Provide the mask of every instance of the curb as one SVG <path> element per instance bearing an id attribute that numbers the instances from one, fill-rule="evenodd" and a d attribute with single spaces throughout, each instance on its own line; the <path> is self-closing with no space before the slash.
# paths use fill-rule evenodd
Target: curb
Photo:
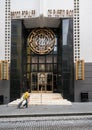
<path id="1" fill-rule="evenodd" d="M 42 117 L 46 116 L 44 117 L 51 116 L 85 116 L 92 115 L 92 113 L 64 113 L 60 114 L 32 114 L 28 115 L 30 114 L 26 115 L 0 115 L 0 118 L 15 118 L 22 117 L 20 118 L 25 117 Z"/>

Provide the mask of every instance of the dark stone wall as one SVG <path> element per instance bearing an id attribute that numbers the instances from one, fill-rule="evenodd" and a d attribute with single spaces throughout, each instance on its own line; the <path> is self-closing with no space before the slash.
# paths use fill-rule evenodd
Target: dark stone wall
<path id="1" fill-rule="evenodd" d="M 10 80 L 0 80 L 0 104 L 6 104 L 10 102 Z"/>
<path id="2" fill-rule="evenodd" d="M 75 100 L 74 99 L 75 102 L 88 101 L 92 101 L 92 63 L 85 63 L 84 72 L 84 80 L 75 80 L 74 94 Z M 84 92 L 84 96 L 82 98 L 81 96 L 81 92 L 83 94 Z M 83 99 L 84 98 L 86 99 Z"/>

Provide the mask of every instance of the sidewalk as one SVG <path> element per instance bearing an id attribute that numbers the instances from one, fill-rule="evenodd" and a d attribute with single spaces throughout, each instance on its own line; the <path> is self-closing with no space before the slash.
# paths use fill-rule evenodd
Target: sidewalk
<path id="1" fill-rule="evenodd" d="M 80 115 L 92 115 L 92 102 L 87 102 L 85 103 L 72 103 L 72 105 L 31 105 L 27 108 L 23 109 L 17 109 L 17 106 L 16 106 L 0 105 L 0 118 L 13 117 L 30 117 L 45 116 L 69 116 L 73 115 L 71 116 L 75 115 L 73 116 L 77 115 L 75 116 Z"/>

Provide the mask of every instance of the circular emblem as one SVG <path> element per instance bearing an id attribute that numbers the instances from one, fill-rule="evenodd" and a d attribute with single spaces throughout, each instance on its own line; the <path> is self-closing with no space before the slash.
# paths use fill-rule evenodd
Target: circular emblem
<path id="1" fill-rule="evenodd" d="M 28 45 L 33 52 L 37 54 L 47 54 L 53 50 L 55 43 L 55 36 L 52 30 L 48 29 L 35 29 L 29 34 L 28 39 Z"/>

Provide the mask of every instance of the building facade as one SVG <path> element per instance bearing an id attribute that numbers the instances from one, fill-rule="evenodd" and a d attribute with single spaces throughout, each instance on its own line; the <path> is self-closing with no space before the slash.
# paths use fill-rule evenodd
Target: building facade
<path id="1" fill-rule="evenodd" d="M 35 2 L 31 2 L 32 6 L 34 3 L 34 8 L 29 10 L 25 10 L 19 11 L 18 10 L 11 12 L 11 19 L 12 17 L 11 26 L 11 59 L 11 74 L 10 83 L 11 89 L 10 94 L 12 99 L 17 98 L 20 93 L 26 90 L 26 88 L 30 89 L 31 92 L 38 92 L 38 93 L 42 91 L 45 92 L 62 93 L 63 97 L 68 99 L 72 101 L 74 101 L 74 74 L 73 69 L 74 71 L 73 56 L 73 9 L 69 7 L 65 7 L 65 9 L 62 5 L 62 8 L 57 6 L 57 10 L 55 5 L 50 7 L 46 6 L 46 11 L 43 7 L 49 3 L 45 3 L 41 1 L 39 1 L 39 7 Z M 65 3 L 62 4 L 65 5 Z"/>
<path id="2" fill-rule="evenodd" d="M 70 100 L 73 100 L 74 88 L 73 89 L 74 83 L 74 74 L 73 70 L 74 66 L 73 61 L 73 21 L 72 17 L 67 19 L 62 19 L 60 25 L 56 28 L 34 28 L 36 29 L 30 28 L 26 28 L 23 20 L 12 20 L 12 37 L 11 44 L 12 42 L 11 51 L 11 79 L 10 77 L 11 83 L 11 97 L 18 93 L 18 92 L 23 91 L 22 92 L 26 90 L 26 86 L 32 92 L 41 92 L 41 90 L 44 92 L 56 92 L 63 93 L 63 95 L 67 98 L 73 98 Z M 64 40 L 62 42 L 61 38 L 62 39 Z M 18 96 L 17 94 L 16 97 Z"/>
<path id="3" fill-rule="evenodd" d="M 10 66 L 7 67 L 9 68 L 5 67 L 10 64 L 11 48 L 11 11 L 10 13 L 11 9 L 10 10 L 11 1 L 9 0 L 0 0 L 0 31 L 1 29 L 0 38 L 0 104 L 7 103 L 10 101 L 10 81 L 8 75 L 9 77 L 10 68 L 9 70 Z M 8 74 L 7 72 L 8 69 Z"/>
<path id="4" fill-rule="evenodd" d="M 0 40 L 1 38 L 0 42 L 0 46 L 1 50 L 0 55 L 0 60 L 8 60 L 6 61 L 10 62 L 10 57 L 11 51 L 10 53 L 11 47 L 11 11 L 10 13 L 11 9 L 10 11 L 10 5 L 11 3 L 10 2 L 12 1 L 8 0 L 0 0 L 0 28 L 2 31 L 0 34 Z"/>
<path id="5" fill-rule="evenodd" d="M 21 5 L 22 0 L 11 1 L 11 6 L 10 5 L 10 0 L 2 1 L 1 2 L 4 6 L 2 7 L 6 10 L 4 11 L 5 19 L 4 17 L 5 24 L 3 29 L 5 29 L 3 33 L 4 39 L 0 36 L 3 40 L 2 45 L 5 54 L 1 53 L 1 59 L 7 60 L 10 64 L 9 74 L 10 74 L 9 86 L 8 91 L 9 89 L 9 95 L 8 99 L 13 100 L 20 97 L 23 92 L 27 89 L 30 89 L 30 92 L 39 92 L 44 91 L 42 92 L 61 93 L 65 99 L 66 98 L 71 101 L 91 101 L 92 99 L 91 93 L 92 91 L 91 87 L 92 83 L 91 78 L 92 80 L 92 73 L 91 69 L 92 67 L 92 63 L 90 55 L 92 53 L 90 45 L 91 43 L 91 38 L 90 34 L 91 34 L 92 25 L 87 23 L 91 23 L 90 12 L 92 12 L 91 6 L 91 0 L 88 2 L 81 0 L 70 0 L 68 1 L 58 0 L 53 3 L 53 1 L 40 0 L 26 1 Z M 76 73 L 80 77 L 80 73 L 83 78 L 76 77 Z M 85 15 L 88 15 L 89 20 L 85 19 Z M 88 29 L 88 33 L 86 36 L 86 29 Z M 11 20 L 10 17 L 10 11 L 11 13 Z M 1 28 L 1 23 L 0 26 Z M 10 8 L 11 7 L 11 11 Z"/>

